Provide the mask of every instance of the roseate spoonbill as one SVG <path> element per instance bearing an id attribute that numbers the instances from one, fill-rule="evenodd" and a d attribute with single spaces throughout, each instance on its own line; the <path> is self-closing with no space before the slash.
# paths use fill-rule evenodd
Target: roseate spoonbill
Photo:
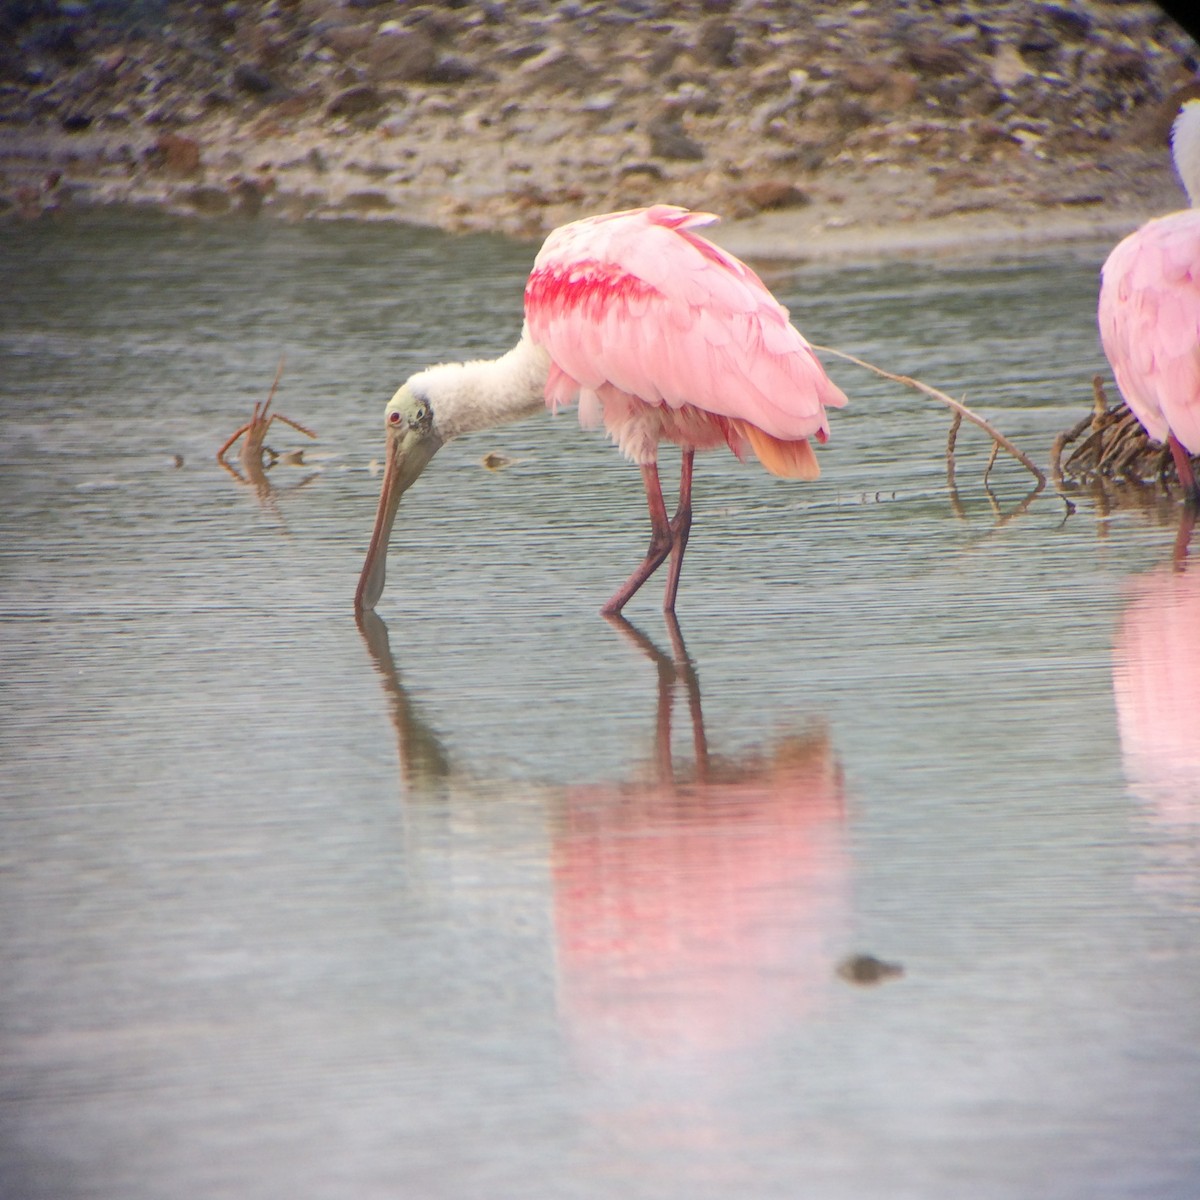
<path id="1" fill-rule="evenodd" d="M 1200 452 L 1200 100 L 1185 102 L 1172 127 L 1172 149 L 1176 170 L 1190 199 L 1190 208 L 1152 220 L 1118 244 L 1103 266 L 1098 315 L 1102 343 L 1124 400 L 1151 437 L 1168 444 L 1189 504 L 1200 505 L 1200 490 L 1189 456 Z"/>
<path id="2" fill-rule="evenodd" d="M 826 408 L 843 406 L 847 399 L 825 372 L 808 343 L 790 323 L 787 312 L 750 268 L 693 231 L 718 218 L 665 204 L 579 220 L 553 231 L 539 251 L 525 289 L 525 321 L 518 345 L 496 360 L 436 365 L 409 378 L 385 407 L 386 462 L 375 526 L 355 597 L 356 612 L 373 608 L 383 591 L 387 545 L 400 498 L 445 441 L 578 400 L 581 423 L 604 426 L 622 452 L 642 469 L 652 529 L 646 557 L 601 611 L 616 614 L 669 555 L 671 559 L 663 609 L 672 612 L 690 528 L 694 452 L 727 445 L 739 459 L 751 450 L 767 470 L 784 477 L 814 480 L 820 472 L 810 439 L 827 440 Z M 669 518 L 657 470 L 658 443 L 674 442 L 682 448 L 679 506 Z"/>

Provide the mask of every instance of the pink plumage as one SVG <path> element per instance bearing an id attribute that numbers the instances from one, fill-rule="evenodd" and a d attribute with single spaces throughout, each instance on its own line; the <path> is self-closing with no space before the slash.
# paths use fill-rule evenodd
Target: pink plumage
<path id="1" fill-rule="evenodd" d="M 1195 207 L 1152 220 L 1118 244 L 1103 266 L 1098 313 L 1101 340 L 1123 398 L 1151 437 L 1170 446 L 1181 482 L 1193 501 L 1200 497 L 1188 456 L 1200 453 L 1200 209 Z M 1173 128 L 1173 149 L 1177 170 L 1195 206 L 1200 188 L 1200 103 L 1186 103 Z"/>
<path id="2" fill-rule="evenodd" d="M 827 440 L 827 409 L 847 403 L 787 314 L 751 268 L 694 232 L 717 217 L 664 205 L 578 220 L 551 233 L 538 254 L 525 289 L 525 325 L 518 344 L 496 360 L 436 364 L 408 378 L 385 409 L 387 456 L 375 525 L 354 601 L 358 613 L 373 608 L 383 591 L 387 545 L 401 496 L 445 441 L 578 400 L 582 423 L 605 426 L 625 455 L 640 466 L 651 525 L 650 543 L 642 561 L 600 611 L 613 617 L 669 557 L 663 608 L 672 613 L 693 518 L 691 496 L 695 452 L 727 445 L 740 458 L 751 452 L 775 475 L 810 480 L 820 475 L 812 440 Z M 658 448 L 663 440 L 680 446 L 679 501 L 673 517 L 668 512 L 657 467 Z"/>
<path id="3" fill-rule="evenodd" d="M 1165 444 L 1172 432 L 1191 454 L 1200 453 L 1200 210 L 1187 210 L 1153 220 L 1122 241 L 1114 250 L 1103 267 L 1099 309 L 1099 322 L 1103 345 L 1123 397 L 1151 437 Z"/>
<path id="4" fill-rule="evenodd" d="M 653 463 L 660 439 L 698 450 L 727 445 L 740 457 L 751 447 L 765 467 L 778 474 L 814 478 L 819 471 L 808 440 L 825 441 L 829 431 L 825 408 L 845 405 L 846 397 L 829 378 L 806 340 L 790 323 L 788 313 L 748 266 L 693 231 L 718 218 L 665 205 L 578 220 L 551 233 L 537 257 L 524 294 L 530 339 L 547 350 L 552 363 L 545 396 L 552 408 L 579 399 L 581 422 L 591 425 L 603 423 L 624 453 L 638 464 Z"/>

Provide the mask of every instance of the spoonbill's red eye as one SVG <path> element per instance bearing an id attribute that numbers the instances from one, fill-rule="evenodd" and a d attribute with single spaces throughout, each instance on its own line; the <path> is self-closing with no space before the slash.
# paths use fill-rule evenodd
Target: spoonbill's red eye
<path id="1" fill-rule="evenodd" d="M 399 424 L 401 420 L 401 415 L 399 411 L 393 411 L 388 414 L 388 420 L 391 425 Z"/>

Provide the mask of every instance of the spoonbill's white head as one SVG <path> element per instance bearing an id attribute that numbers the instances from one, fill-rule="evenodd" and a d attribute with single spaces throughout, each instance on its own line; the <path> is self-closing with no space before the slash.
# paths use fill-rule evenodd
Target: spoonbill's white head
<path id="1" fill-rule="evenodd" d="M 374 528 L 355 597 L 355 612 L 373 609 L 384 589 L 388 542 L 402 495 L 419 476 L 444 441 L 436 428 L 432 406 L 424 391 L 415 385 L 415 377 L 405 383 L 390 400 L 385 409 L 386 454 L 382 486 Z"/>
<path id="2" fill-rule="evenodd" d="M 1190 99 L 1184 103 L 1172 126 L 1172 151 L 1177 172 L 1193 207 L 1200 207 L 1200 99 Z"/>

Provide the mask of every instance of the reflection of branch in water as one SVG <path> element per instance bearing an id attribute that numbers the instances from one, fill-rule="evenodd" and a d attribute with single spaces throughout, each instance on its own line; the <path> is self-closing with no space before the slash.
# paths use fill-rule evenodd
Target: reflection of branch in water
<path id="1" fill-rule="evenodd" d="M 1124 471 L 1119 478 L 1087 467 L 1069 469 L 1062 461 L 1063 448 L 1088 425 L 1098 421 L 1097 442 L 1079 448 L 1091 456 L 1101 440 L 1113 427 L 1119 427 L 1116 436 L 1140 441 L 1153 448 L 1138 424 L 1136 431 L 1130 430 L 1115 406 L 1109 409 L 1103 407 L 1103 391 L 1097 376 L 1098 403 L 1097 414 L 1086 417 L 1072 429 L 1058 435 L 1051 453 L 1051 464 L 1055 487 L 1074 512 L 1078 500 L 1085 499 L 1091 501 L 1098 519 L 1095 524 L 1097 536 L 1103 540 L 1110 534 L 1110 522 L 1104 519 L 1116 512 L 1135 512 L 1159 526 L 1179 524 L 1178 542 L 1185 553 L 1190 533 L 1187 506 L 1182 506 L 1158 473 L 1159 468 L 1151 463 L 1147 470 L 1150 481 L 1135 473 L 1147 464 L 1144 458 L 1134 463 L 1135 470 Z M 1171 467 L 1169 450 L 1154 448 L 1154 457 L 1166 456 L 1168 477 Z"/>
<path id="2" fill-rule="evenodd" d="M 449 756 L 437 734 L 419 715 L 417 708 L 402 685 L 392 654 L 386 624 L 372 610 L 356 613 L 356 621 L 375 668 L 382 678 L 391 709 L 390 717 L 395 729 L 402 774 L 406 788 L 417 790 L 448 779 L 453 772 Z"/>
<path id="3" fill-rule="evenodd" d="M 1035 487 L 1007 512 L 1003 511 L 998 498 L 995 493 L 984 479 L 984 492 L 995 521 L 995 528 L 1001 528 L 1025 513 L 1043 489 L 1039 485 Z M 959 495 L 951 467 L 948 471 L 948 492 L 953 513 L 961 520 L 966 520 L 968 516 L 966 509 Z"/>
<path id="4" fill-rule="evenodd" d="M 1043 489 L 1035 486 L 1031 491 L 1007 512 L 1003 512 L 996 496 L 989 487 L 985 487 L 985 491 L 996 521 L 996 527 L 1000 528 L 1011 522 L 1028 510 L 1033 501 Z"/>
<path id="5" fill-rule="evenodd" d="M 274 518 L 283 536 L 289 535 L 286 523 L 278 503 L 278 496 L 302 489 L 318 478 L 320 471 L 314 471 L 299 481 L 279 490 L 273 486 L 260 459 L 258 460 L 243 458 L 242 465 L 248 473 L 244 476 L 226 460 L 220 460 L 221 466 L 235 479 L 242 484 L 252 486 L 260 503 Z"/>

